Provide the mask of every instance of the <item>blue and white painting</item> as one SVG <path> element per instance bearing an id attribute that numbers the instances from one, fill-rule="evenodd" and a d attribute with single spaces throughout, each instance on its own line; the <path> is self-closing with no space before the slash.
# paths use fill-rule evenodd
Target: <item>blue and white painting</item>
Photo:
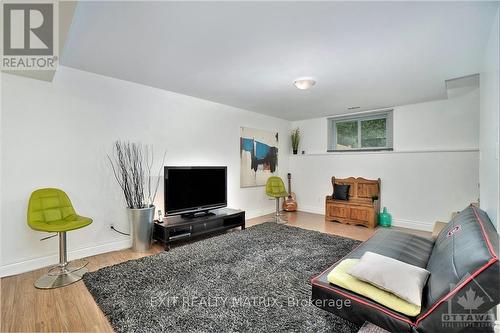
<path id="1" fill-rule="evenodd" d="M 278 162 L 278 132 L 271 132 L 267 131 L 241 127 L 240 132 L 240 152 L 241 156 L 240 187 L 265 186 L 268 178 L 277 172 Z"/>

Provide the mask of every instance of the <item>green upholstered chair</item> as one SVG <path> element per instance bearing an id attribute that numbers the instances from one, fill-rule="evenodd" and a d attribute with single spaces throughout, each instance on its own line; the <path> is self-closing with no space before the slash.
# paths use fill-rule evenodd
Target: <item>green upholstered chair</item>
<path id="1" fill-rule="evenodd" d="M 87 271 L 86 264 L 74 267 L 67 261 L 66 232 L 84 227 L 92 223 L 92 219 L 77 215 L 68 196 L 61 190 L 53 188 L 44 188 L 33 192 L 29 200 L 27 216 L 27 223 L 33 230 L 48 232 L 57 232 L 59 236 L 59 263 L 55 266 L 49 269 L 48 273 L 40 278 L 35 283 L 35 287 L 43 289 L 50 289 L 64 286 L 80 280 Z M 42 239 L 43 240 L 54 236 L 50 236 Z"/>
<path id="2" fill-rule="evenodd" d="M 275 221 L 278 223 L 286 223 L 287 221 L 281 218 L 283 214 L 280 214 L 280 206 L 279 202 L 280 198 L 288 197 L 288 193 L 285 188 L 283 181 L 280 177 L 272 176 L 268 178 L 266 185 L 266 194 L 270 197 L 275 198 L 276 202 L 276 206 Z"/>

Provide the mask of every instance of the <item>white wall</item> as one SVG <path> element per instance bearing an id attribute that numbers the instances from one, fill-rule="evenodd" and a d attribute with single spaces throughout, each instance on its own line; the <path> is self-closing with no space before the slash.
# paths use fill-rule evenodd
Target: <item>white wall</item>
<path id="1" fill-rule="evenodd" d="M 479 89 L 475 89 L 466 94 L 450 99 L 395 107 L 393 115 L 394 129 L 393 133 L 394 151 L 421 150 L 478 149 L 479 139 Z M 325 154 L 328 148 L 327 131 L 327 118 L 315 118 L 306 120 L 292 122 L 292 127 L 299 127 L 302 134 L 299 152 L 304 151 L 308 154 Z"/>
<path id="2" fill-rule="evenodd" d="M 431 230 L 435 220 L 448 220 L 451 212 L 462 209 L 471 202 L 477 201 L 479 193 L 478 189 L 479 159 L 478 153 L 479 91 L 476 89 L 466 94 L 452 99 L 404 106 L 394 108 L 394 152 L 357 152 L 327 153 L 327 119 L 323 118 L 293 122 L 291 127 L 299 127 L 302 133 L 302 141 L 299 151 L 305 150 L 307 154 L 290 157 L 290 168 L 294 181 L 294 189 L 301 210 L 324 213 L 324 196 L 333 192 L 330 180 L 332 176 L 342 178 L 352 176 L 376 179 L 381 177 L 382 183 L 381 204 L 387 207 L 392 214 L 395 225 L 425 230 Z"/>
<path id="3" fill-rule="evenodd" d="M 124 201 L 106 159 L 106 153 L 110 151 L 114 140 L 123 139 L 153 144 L 159 156 L 163 149 L 167 149 L 167 165 L 228 165 L 228 207 L 245 209 L 250 217 L 274 211 L 274 203 L 265 196 L 263 187 L 241 189 L 239 185 L 239 130 L 241 126 L 280 131 L 279 173 L 283 177 L 288 170 L 289 134 L 290 122 L 207 101 L 69 68 L 60 67 L 53 82 L 49 83 L 10 75 L 2 75 L 2 102 L 1 147 L 3 151 L 1 176 L 2 180 L 1 223 L 2 275 L 17 273 L 57 262 L 57 237 L 40 243 L 39 239 L 47 234 L 31 230 L 26 224 L 26 211 L 29 195 L 34 189 L 44 187 L 58 187 L 66 190 L 79 214 L 92 217 L 95 221 L 90 226 L 68 233 L 68 245 L 71 258 L 127 247 L 129 239 L 110 230 L 111 223 L 124 230 L 128 230 Z M 156 205 L 162 207 L 162 187 Z"/>
<path id="4" fill-rule="evenodd" d="M 282 177 L 290 170 L 301 210 L 324 213 L 324 195 L 331 193 L 330 177 L 359 176 L 382 179 L 382 204 L 388 206 L 396 225 L 429 230 L 436 219 L 447 220 L 451 211 L 458 210 L 478 198 L 479 166 L 479 94 L 477 90 L 453 99 L 396 107 L 394 113 L 394 152 L 352 153 L 327 153 L 327 126 L 325 118 L 294 122 L 302 131 L 301 149 L 308 155 L 288 157 L 290 122 L 211 102 L 69 68 L 60 67 L 53 84 L 10 75 L 2 75 L 1 170 L 1 275 L 11 274 L 48 265 L 57 261 L 57 239 L 39 242 L 44 233 L 35 232 L 26 225 L 25 217 L 28 196 L 34 189 L 49 186 L 61 187 L 67 191 L 79 212 L 94 218 L 92 226 L 69 233 L 70 259 L 126 247 L 130 244 L 128 237 L 118 235 L 109 229 L 111 222 L 124 230 L 128 228 L 122 196 L 114 181 L 105 156 L 116 138 L 154 144 L 158 153 L 164 149 L 168 150 L 166 164 L 216 164 L 228 166 L 228 202 L 231 207 L 245 209 L 250 217 L 272 212 L 274 205 L 264 194 L 263 188 L 239 188 L 239 126 L 245 126 L 272 130 L 278 129 L 280 133 L 280 150 L 279 169 Z M 162 187 L 156 203 L 162 208 Z"/>
<path id="5" fill-rule="evenodd" d="M 500 212 L 499 208 L 500 198 L 499 190 L 500 186 L 499 146 L 500 100 L 500 9 L 499 8 L 491 29 L 487 44 L 484 52 L 484 56 L 480 78 L 481 91 L 480 108 L 480 167 L 479 174 L 481 187 L 480 188 L 481 201 L 479 206 L 486 211 L 500 234 Z M 497 318 L 495 328 L 495 332 L 500 333 L 500 306 L 497 306 Z"/>
<path id="6" fill-rule="evenodd" d="M 394 151 L 400 151 L 423 150 L 477 149 L 479 140 L 479 99 L 480 93 L 478 88 L 466 94 L 451 99 L 401 106 L 394 108 Z"/>
<path id="7" fill-rule="evenodd" d="M 499 121 L 499 92 L 500 88 L 499 79 L 500 57 L 499 48 L 500 40 L 499 25 L 499 15 L 497 11 L 497 15 L 491 30 L 484 56 L 482 71 L 480 75 L 481 95 L 480 106 L 480 190 L 481 208 L 485 210 L 491 219 L 497 225 L 497 231 L 500 223 L 499 210 Z"/>

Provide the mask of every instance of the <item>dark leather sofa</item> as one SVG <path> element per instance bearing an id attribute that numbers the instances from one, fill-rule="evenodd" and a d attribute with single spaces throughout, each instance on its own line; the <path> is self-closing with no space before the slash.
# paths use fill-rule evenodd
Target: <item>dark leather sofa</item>
<path id="1" fill-rule="evenodd" d="M 391 332 L 493 332 L 495 317 L 495 306 L 500 302 L 500 269 L 498 257 L 499 243 L 499 236 L 485 212 L 473 206 L 469 206 L 451 220 L 438 236 L 436 241 L 389 229 L 380 230 L 344 258 L 360 258 L 366 250 L 377 253 L 426 269 L 431 273 L 423 293 L 423 301 L 421 313 L 416 317 L 409 317 L 388 308 L 360 295 L 329 283 L 326 276 L 338 263 L 312 279 L 312 298 L 315 305 L 362 326 L 366 320 Z M 344 306 L 338 307 L 339 298 Z"/>

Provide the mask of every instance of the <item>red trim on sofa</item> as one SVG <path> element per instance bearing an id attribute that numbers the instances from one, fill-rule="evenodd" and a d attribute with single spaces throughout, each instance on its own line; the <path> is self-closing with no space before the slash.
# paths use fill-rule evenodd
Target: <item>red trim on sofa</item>
<path id="1" fill-rule="evenodd" d="M 416 326 L 415 325 L 412 321 L 407 318 L 397 315 L 387 310 L 382 307 L 372 303 L 370 303 L 357 297 L 356 296 L 345 293 L 335 288 L 329 286 L 325 286 L 320 284 L 314 284 L 315 286 L 332 291 L 333 291 L 349 299 L 352 299 L 360 303 L 365 305 L 376 309 L 388 315 L 404 322 L 412 326 Z"/>
<path id="2" fill-rule="evenodd" d="M 418 325 L 423 319 L 429 315 L 438 307 L 449 298 L 455 294 L 459 291 L 472 280 L 483 271 L 493 264 L 498 261 L 498 258 L 492 258 L 489 262 L 476 271 L 471 275 L 463 282 L 434 304 L 427 312 L 417 318 L 416 325 Z"/>
<path id="3" fill-rule="evenodd" d="M 415 323 L 406 318 L 398 316 L 383 308 L 374 304 L 369 303 L 352 295 L 347 294 L 329 286 L 326 286 L 315 283 L 318 278 L 340 262 L 342 260 L 361 246 L 364 242 L 361 243 L 348 254 L 320 274 L 311 279 L 311 283 L 318 287 L 333 291 L 343 296 L 378 310 L 392 317 L 405 322 L 417 328 L 421 321 L 428 316 L 445 301 L 455 294 L 482 272 L 499 260 L 488 237 L 482 221 L 477 212 L 476 207 L 470 205 L 474 213 L 476 220 L 480 226 L 481 232 L 487 246 L 488 250 L 492 257 L 487 263 L 477 270 L 464 281 L 443 297 L 436 302 L 428 311 L 418 317 Z M 365 242 L 374 236 L 378 231 L 371 236 Z"/>
<path id="4" fill-rule="evenodd" d="M 425 313 L 418 318 L 416 322 L 412 322 L 412 321 L 406 318 L 397 315 L 387 310 L 380 306 L 365 301 L 353 295 L 348 294 L 344 293 L 337 289 L 330 286 L 326 286 L 316 283 L 315 283 L 318 276 L 314 278 L 312 282 L 315 286 L 335 292 L 347 298 L 352 299 L 367 306 L 371 307 L 380 311 L 392 317 L 405 322 L 413 326 L 417 327 L 423 319 L 429 315 L 438 307 L 449 298 L 455 294 L 471 281 L 479 274 L 497 261 L 498 261 L 498 258 L 492 258 L 489 262 L 476 271 L 463 282 L 433 305 L 434 306 Z"/>
<path id="5" fill-rule="evenodd" d="M 498 260 L 498 257 L 494 251 L 493 247 L 485 230 L 484 227 L 483 223 L 477 212 L 476 207 L 475 207 L 471 205 L 471 209 L 472 208 L 477 221 L 478 221 L 479 225 L 480 225 L 483 237 L 484 238 L 487 245 L 489 251 L 493 258 L 497 258 Z"/>
<path id="6" fill-rule="evenodd" d="M 345 297 L 356 301 L 367 306 L 374 308 L 388 315 L 404 322 L 410 325 L 415 326 L 413 322 L 407 318 L 400 316 L 389 311 L 380 306 L 363 300 L 353 295 L 348 294 L 330 286 L 327 286 L 317 283 L 318 278 L 334 267 L 345 258 L 358 249 L 362 245 L 367 241 L 376 235 L 380 230 L 380 228 L 366 240 L 357 245 L 354 249 L 347 254 L 321 273 L 313 277 L 310 281 L 312 285 L 328 290 L 333 291 Z"/>
<path id="7" fill-rule="evenodd" d="M 416 325 L 418 325 L 423 319 L 429 315 L 438 307 L 445 301 L 462 289 L 466 285 L 476 277 L 476 276 L 499 260 L 488 237 L 482 221 L 477 212 L 476 207 L 469 205 L 472 209 L 476 219 L 480 227 L 482 235 L 486 243 L 488 249 L 492 257 L 487 263 L 477 270 L 471 275 L 463 282 L 457 286 L 447 294 L 440 299 L 426 312 L 417 318 Z"/>

